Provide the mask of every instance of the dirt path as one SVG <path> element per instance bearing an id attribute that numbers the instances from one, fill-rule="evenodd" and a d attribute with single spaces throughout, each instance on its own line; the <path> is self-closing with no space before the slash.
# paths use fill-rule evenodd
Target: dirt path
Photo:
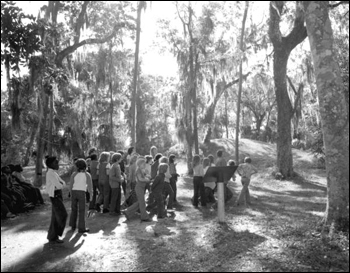
<path id="1" fill-rule="evenodd" d="M 85 235 L 70 232 L 67 226 L 64 236 L 65 243 L 61 245 L 47 245 L 46 235 L 50 219 L 51 205 L 39 208 L 27 215 L 22 215 L 14 221 L 1 221 L 1 271 L 155 271 L 330 271 L 347 271 L 349 267 L 348 244 L 340 243 L 336 244 L 322 240 L 316 231 L 316 224 L 321 218 L 326 205 L 325 171 L 315 170 L 310 171 L 299 169 L 303 176 L 291 181 L 274 181 L 260 165 L 260 172 L 252 181 L 251 193 L 253 197 L 253 205 L 249 207 L 232 207 L 233 199 L 226 208 L 226 224 L 217 224 L 216 213 L 213 209 L 195 209 L 189 204 L 192 193 L 192 184 L 190 178 L 182 176 L 178 183 L 178 199 L 180 204 L 174 213 L 168 213 L 169 218 L 158 221 L 154 216 L 154 222 L 142 223 L 137 218 L 126 222 L 124 217 L 113 217 L 102 214 L 96 214 L 87 221 L 92 232 Z M 235 199 L 240 189 L 239 183 L 230 184 Z M 70 202 L 67 198 L 65 204 L 70 213 Z"/>

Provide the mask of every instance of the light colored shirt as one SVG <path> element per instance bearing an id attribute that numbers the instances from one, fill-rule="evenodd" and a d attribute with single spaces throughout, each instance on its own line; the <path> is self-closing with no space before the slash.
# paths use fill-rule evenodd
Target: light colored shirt
<path id="1" fill-rule="evenodd" d="M 89 173 L 85 172 L 77 172 L 73 173 L 70 179 L 70 190 L 75 190 L 84 191 L 84 193 L 87 189 L 91 194 L 92 192 L 92 183 L 91 176 Z"/>
<path id="2" fill-rule="evenodd" d="M 151 176 L 151 164 L 146 163 L 146 167 L 145 170 L 147 174 L 147 175 Z"/>
<path id="3" fill-rule="evenodd" d="M 242 163 L 244 164 L 240 164 L 237 170 L 237 173 L 242 177 L 250 179 L 252 175 L 258 172 L 256 168 L 252 164 L 248 163 Z"/>
<path id="4" fill-rule="evenodd" d="M 201 164 L 199 164 L 193 168 L 193 176 L 199 176 L 203 177 L 204 175 L 203 165 Z"/>
<path id="5" fill-rule="evenodd" d="M 63 189 L 64 186 L 66 186 L 66 184 L 53 169 L 49 168 L 47 171 L 46 176 L 46 192 L 48 193 L 49 197 L 54 197 L 54 191 Z"/>
<path id="6" fill-rule="evenodd" d="M 164 182 L 169 183 L 170 183 L 170 178 L 173 176 L 171 176 L 169 168 L 168 167 L 166 174 L 165 172 L 165 177 Z"/>

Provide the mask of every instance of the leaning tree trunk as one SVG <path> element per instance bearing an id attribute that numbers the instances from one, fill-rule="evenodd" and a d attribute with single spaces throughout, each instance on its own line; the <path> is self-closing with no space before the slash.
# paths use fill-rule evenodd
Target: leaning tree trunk
<path id="1" fill-rule="evenodd" d="M 40 187 L 42 184 L 42 180 L 43 156 L 45 143 L 44 139 L 46 124 L 46 119 L 48 112 L 48 102 L 49 98 L 47 94 L 46 90 L 43 89 L 47 87 L 42 86 L 40 92 L 40 104 L 39 102 L 41 113 L 40 112 L 39 123 L 39 131 L 37 137 L 37 147 L 36 168 L 36 174 L 35 178 L 34 185 Z"/>
<path id="2" fill-rule="evenodd" d="M 325 218 L 325 226 L 332 225 L 337 229 L 348 229 L 349 224 L 349 124 L 346 101 L 343 91 L 344 87 L 341 76 L 341 72 L 338 64 L 335 60 L 335 53 L 333 47 L 334 38 L 328 13 L 328 1 L 305 1 L 303 3 L 305 10 L 307 33 L 308 33 L 312 57 L 315 70 L 320 112 L 322 121 L 323 134 L 325 147 L 328 197 Z"/>
<path id="3" fill-rule="evenodd" d="M 237 102 L 237 106 L 236 125 L 236 129 L 235 150 L 235 158 L 238 165 L 239 163 L 239 135 L 240 115 L 241 98 L 242 90 L 242 84 L 243 80 L 242 67 L 242 63 L 243 61 L 241 56 L 241 58 L 239 68 L 239 88 Z M 240 50 L 243 52 L 245 49 L 243 44 L 244 40 L 245 24 L 249 5 L 249 1 L 245 1 L 245 8 L 243 17 L 241 33 L 240 42 Z"/>

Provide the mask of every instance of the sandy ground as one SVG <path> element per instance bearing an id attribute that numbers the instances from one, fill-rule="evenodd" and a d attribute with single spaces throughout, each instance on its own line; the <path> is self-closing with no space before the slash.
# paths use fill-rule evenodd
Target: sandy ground
<path id="1" fill-rule="evenodd" d="M 194 209 L 189 201 L 192 196 L 192 179 L 182 174 L 178 182 L 178 198 L 179 204 L 174 213 L 168 213 L 168 218 L 157 221 L 156 216 L 150 223 L 141 223 L 137 217 L 127 222 L 124 216 L 114 217 L 104 214 L 95 214 L 87 220 L 87 225 L 90 229 L 90 233 L 84 234 L 72 233 L 67 225 L 63 238 L 65 243 L 61 245 L 48 245 L 46 238 L 51 212 L 50 204 L 38 208 L 27 214 L 22 214 L 14 221 L 1 221 L 1 271 L 161 271 L 328 271 L 348 271 L 348 245 L 343 249 L 332 249 L 332 245 L 325 249 L 316 249 L 319 243 L 319 235 L 315 232 L 317 223 L 322 218 L 326 203 L 326 186 L 325 171 L 316 169 L 309 169 L 313 158 L 305 152 L 296 151 L 295 165 L 300 176 L 292 181 L 274 181 L 269 174 L 273 155 L 273 146 L 256 142 L 244 142 L 247 147 L 243 150 L 248 154 L 251 149 L 257 150 L 256 162 L 260 172 L 252 179 L 251 192 L 253 204 L 249 207 L 234 207 L 233 204 L 241 188 L 239 181 L 229 184 L 235 195 L 226 208 L 226 224 L 218 224 L 215 210 L 211 208 L 205 209 Z M 229 142 L 215 144 L 223 147 L 230 152 Z M 65 204 L 70 215 L 70 202 L 66 193 Z M 185 171 L 185 162 L 179 164 L 180 173 Z"/>

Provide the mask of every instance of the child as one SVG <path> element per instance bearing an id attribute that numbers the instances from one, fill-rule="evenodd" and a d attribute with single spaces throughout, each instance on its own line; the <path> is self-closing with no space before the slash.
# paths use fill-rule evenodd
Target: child
<path id="1" fill-rule="evenodd" d="M 155 160 L 155 158 L 158 152 L 158 150 L 156 146 L 152 146 L 150 149 L 150 155 L 153 157 L 151 158 Z"/>
<path id="2" fill-rule="evenodd" d="M 155 179 L 156 176 L 158 171 L 159 161 L 159 159 L 163 156 L 161 155 L 163 154 L 159 153 L 155 156 L 154 161 L 154 162 L 151 167 L 151 178 L 152 180 Z"/>
<path id="3" fill-rule="evenodd" d="M 158 174 L 155 179 L 151 187 L 151 191 L 153 195 L 153 197 L 155 201 L 147 207 L 150 210 L 154 208 L 156 205 L 157 209 L 157 215 L 158 219 L 166 218 L 165 217 L 165 210 L 163 196 L 165 173 L 166 173 L 168 169 L 168 165 L 165 163 L 161 163 L 158 168 Z"/>
<path id="4" fill-rule="evenodd" d="M 236 202 L 236 206 L 238 206 L 244 201 L 248 204 L 250 205 L 250 195 L 248 187 L 250 183 L 251 176 L 259 171 L 251 164 L 252 160 L 248 157 L 247 156 L 244 160 L 245 163 L 239 165 L 237 172 L 241 177 L 241 182 L 243 187 L 241 192 Z"/>
<path id="5" fill-rule="evenodd" d="M 73 173 L 70 179 L 71 206 L 70 226 L 75 232 L 77 219 L 78 219 L 78 232 L 81 233 L 89 232 L 89 228 L 86 228 L 85 221 L 85 211 L 86 193 L 85 195 L 86 189 L 92 195 L 92 182 L 91 175 L 86 172 L 87 166 L 87 162 L 81 158 L 76 161 L 77 172 Z"/>
<path id="6" fill-rule="evenodd" d="M 113 164 L 110 170 L 109 177 L 109 181 L 111 188 L 111 198 L 110 211 L 110 215 L 120 215 L 121 195 L 121 184 L 123 179 L 122 178 L 120 166 L 119 164 L 122 159 L 122 155 L 118 153 L 114 153 L 112 157 L 112 164 Z"/>
<path id="7" fill-rule="evenodd" d="M 173 190 L 174 194 L 174 202 L 177 203 L 177 180 L 179 175 L 177 173 L 175 161 L 175 155 L 171 154 L 169 157 L 169 171 L 171 176 L 170 180 L 170 184 Z"/>
<path id="8" fill-rule="evenodd" d="M 226 204 L 233 196 L 233 193 L 232 192 L 228 186 L 229 181 L 225 181 L 224 184 L 224 200 Z M 235 166 L 235 161 L 233 160 L 229 160 L 227 165 L 230 166 Z M 230 181 L 235 181 L 236 178 L 235 175 L 233 175 Z"/>
<path id="9" fill-rule="evenodd" d="M 203 166 L 200 161 L 200 156 L 198 155 L 194 155 L 193 160 L 193 181 L 194 189 L 193 206 L 198 209 L 198 204 L 199 194 L 201 198 L 201 203 L 202 207 L 206 207 L 205 189 L 204 185 L 203 180 L 204 173 Z"/>
<path id="10" fill-rule="evenodd" d="M 208 182 L 204 183 L 205 187 L 205 189 L 206 201 L 209 203 L 215 203 L 214 190 L 216 186 L 216 182 L 214 181 L 210 182 Z M 203 159 L 203 167 L 204 175 L 210 166 L 210 160 L 208 157 Z"/>
<path id="11" fill-rule="evenodd" d="M 218 150 L 217 153 L 217 160 L 215 165 L 218 167 L 220 167 L 227 166 L 227 162 L 226 161 L 223 157 L 223 152 L 222 150 Z"/>
<path id="12" fill-rule="evenodd" d="M 164 189 L 164 200 L 165 202 L 168 196 L 169 196 L 167 208 L 168 210 L 172 210 L 173 209 L 174 193 L 174 192 L 170 184 L 170 180 L 171 176 L 170 174 L 169 167 L 166 173 L 165 172 L 165 177 L 164 182 L 165 180 Z M 159 159 L 159 164 L 164 163 L 168 164 L 169 162 L 168 158 L 164 156 Z"/>
<path id="13" fill-rule="evenodd" d="M 97 204 L 96 203 L 96 208 L 99 212 L 100 210 L 100 205 L 103 204 L 103 213 L 105 213 L 109 212 L 110 193 L 109 176 L 109 163 L 110 153 L 108 152 L 102 152 L 99 159 L 99 163 L 97 167 L 97 171 L 98 181 L 100 192 Z"/>
<path id="14" fill-rule="evenodd" d="M 98 159 L 96 154 L 91 154 L 93 155 L 90 155 L 91 160 L 90 167 L 90 171 L 92 182 L 93 188 L 93 192 L 92 201 L 90 202 L 89 209 L 98 209 L 99 211 L 99 208 L 96 208 L 97 190 L 101 191 L 100 190 L 99 187 L 97 171 L 98 162 L 97 159 Z"/>
<path id="15" fill-rule="evenodd" d="M 127 192 L 127 196 L 129 196 L 130 192 L 130 191 L 134 190 L 136 183 L 136 172 L 137 166 L 136 164 L 138 156 L 137 154 L 134 154 L 131 158 L 129 167 L 128 172 L 128 180 L 126 188 Z"/>
<path id="16" fill-rule="evenodd" d="M 135 188 L 137 199 L 137 200 L 139 200 L 132 205 L 126 210 L 121 212 L 127 217 L 125 218 L 129 219 L 138 209 L 140 210 L 141 218 L 141 222 L 143 221 L 148 222 L 152 221 L 149 217 L 149 216 L 146 210 L 145 199 L 145 190 L 146 186 L 150 181 L 149 179 L 145 177 L 145 166 L 146 162 L 144 158 L 139 158 L 136 163 L 137 167 L 136 174 L 136 184 Z"/>
<path id="17" fill-rule="evenodd" d="M 211 153 L 210 155 L 209 153 L 208 158 L 210 161 L 210 167 L 215 167 L 215 162 L 214 164 L 215 159 L 213 155 Z"/>
<path id="18" fill-rule="evenodd" d="M 150 176 L 151 176 L 151 169 L 153 162 L 153 157 L 151 155 L 147 155 L 145 156 L 146 162 L 146 169 L 145 169 L 147 174 Z"/>
<path id="19" fill-rule="evenodd" d="M 59 236 L 62 236 L 65 228 L 67 217 L 67 212 L 63 203 L 62 192 L 63 187 L 66 185 L 65 183 L 59 176 L 55 171 L 59 169 L 59 162 L 56 157 L 47 157 L 45 162 L 47 167 L 46 180 L 46 190 L 50 198 L 52 205 L 52 214 L 50 226 L 47 237 L 50 243 L 63 243 L 64 241 L 59 239 Z M 85 207 L 85 201 L 84 204 Z"/>

